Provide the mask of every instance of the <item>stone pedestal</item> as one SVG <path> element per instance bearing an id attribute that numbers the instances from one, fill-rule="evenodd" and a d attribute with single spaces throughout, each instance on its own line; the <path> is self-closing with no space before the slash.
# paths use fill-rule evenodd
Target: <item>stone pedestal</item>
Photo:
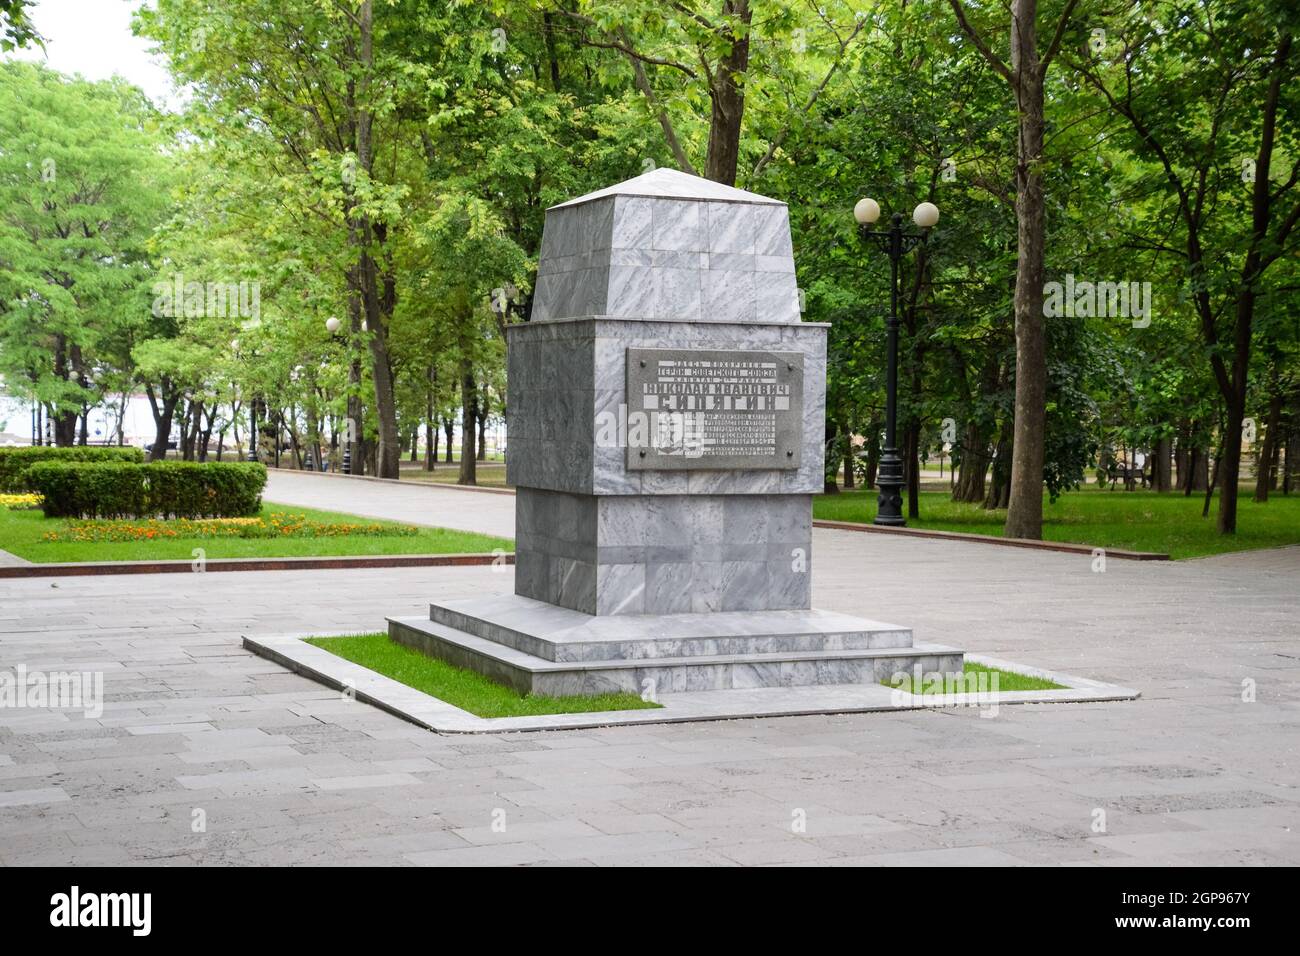
<path id="1" fill-rule="evenodd" d="M 508 327 L 507 475 L 517 490 L 515 595 L 433 605 L 429 619 L 391 621 L 392 638 L 525 689 L 549 693 L 593 693 L 614 689 L 642 691 L 650 680 L 659 692 L 881 680 L 898 669 L 960 670 L 961 653 L 947 648 L 914 648 L 907 629 L 811 610 L 811 496 L 822 490 L 826 325 L 800 322 L 787 208 L 774 200 L 669 170 L 660 170 L 548 209 L 531 322 Z"/>

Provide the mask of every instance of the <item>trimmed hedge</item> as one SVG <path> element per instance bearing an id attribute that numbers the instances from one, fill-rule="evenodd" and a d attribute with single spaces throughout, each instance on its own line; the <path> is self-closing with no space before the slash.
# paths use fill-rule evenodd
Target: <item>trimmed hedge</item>
<path id="1" fill-rule="evenodd" d="M 110 518 L 169 517 L 184 518 L 235 517 L 257 515 L 268 472 L 261 463 L 206 463 L 161 461 L 144 464 L 103 462 L 46 462 L 34 463 L 25 474 L 33 489 L 42 495 L 45 517 Z"/>
<path id="2" fill-rule="evenodd" d="M 34 491 L 28 484 L 24 474 L 31 465 L 45 461 L 70 462 L 118 462 L 143 463 L 144 455 L 141 449 L 132 447 L 102 446 L 77 446 L 67 447 L 45 446 L 0 447 L 0 493 L 24 493 Z"/>

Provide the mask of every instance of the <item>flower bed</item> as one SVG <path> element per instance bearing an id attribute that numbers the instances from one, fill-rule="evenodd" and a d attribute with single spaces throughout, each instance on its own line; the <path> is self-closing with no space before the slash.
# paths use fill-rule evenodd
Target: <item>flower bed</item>
<path id="1" fill-rule="evenodd" d="M 30 493 L 8 494 L 0 493 L 0 507 L 16 509 L 35 508 L 41 505 L 42 499 L 40 495 Z"/>
<path id="2" fill-rule="evenodd" d="M 268 517 L 156 520 L 93 520 L 69 521 L 64 529 L 45 533 L 42 540 L 50 542 L 131 542 L 163 539 L 270 538 L 320 538 L 402 536 L 412 536 L 419 533 L 418 527 L 377 522 L 325 522 L 309 519 L 301 514 L 275 512 Z"/>

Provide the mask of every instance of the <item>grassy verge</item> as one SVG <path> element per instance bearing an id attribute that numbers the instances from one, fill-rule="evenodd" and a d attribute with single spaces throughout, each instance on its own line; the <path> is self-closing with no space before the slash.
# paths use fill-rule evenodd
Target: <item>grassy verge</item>
<path id="1" fill-rule="evenodd" d="M 205 558 L 228 558 L 350 556 L 407 554 L 489 553 L 496 550 L 513 551 L 513 543 L 507 539 L 441 528 L 418 528 L 415 534 L 344 535 L 314 538 L 174 538 L 132 541 L 43 541 L 47 531 L 65 531 L 70 523 L 62 519 L 45 519 L 39 510 L 13 510 L 0 507 L 0 548 L 35 563 L 191 559 L 195 548 L 203 548 Z M 261 514 L 269 519 L 273 513 L 289 513 L 320 522 L 374 524 L 397 529 L 401 525 L 350 515 L 265 502 Z"/>
<path id="2" fill-rule="evenodd" d="M 424 471 L 419 465 L 404 462 L 400 472 L 400 480 L 438 484 L 457 484 L 460 467 L 455 463 L 445 463 L 440 461 L 433 472 Z M 478 461 L 476 469 L 476 482 L 478 487 L 506 488 L 506 467 L 503 461 Z"/>
<path id="3" fill-rule="evenodd" d="M 976 675 L 974 682 L 968 684 L 965 680 L 954 686 L 950 683 L 946 686 L 930 679 L 938 675 L 924 674 L 919 690 L 913 690 L 914 679 L 912 674 L 895 675 L 898 678 L 880 682 L 887 686 L 922 695 L 939 694 L 947 692 L 964 692 L 968 686 L 981 691 L 991 692 L 995 690 L 992 681 L 996 678 L 996 692 L 1063 689 L 1063 685 L 1047 680 L 976 664 L 968 661 L 964 665 L 963 676 Z"/>
<path id="4" fill-rule="evenodd" d="M 1273 495 L 1267 503 L 1257 504 L 1246 493 L 1239 499 L 1238 534 L 1221 536 L 1215 530 L 1215 503 L 1208 518 L 1201 518 L 1202 495 L 1186 497 L 1179 493 L 1129 492 L 1089 488 L 1066 494 L 1053 504 L 1044 499 L 1043 539 L 1109 548 L 1168 553 L 1176 559 L 1300 543 L 1300 495 Z M 1002 536 L 1006 511 L 986 511 L 980 505 L 953 503 L 946 492 L 922 492 L 919 497 L 921 519 L 908 521 L 908 527 Z M 876 513 L 876 491 L 854 491 L 814 498 L 815 519 L 871 523 Z"/>
<path id="5" fill-rule="evenodd" d="M 307 641 L 347 660 L 361 665 L 408 686 L 481 717 L 510 717 L 658 708 L 661 705 L 644 701 L 634 693 L 613 693 L 591 696 L 552 697 L 537 695 L 522 695 L 475 672 L 454 666 L 392 641 L 383 633 L 352 636 L 312 638 Z"/>

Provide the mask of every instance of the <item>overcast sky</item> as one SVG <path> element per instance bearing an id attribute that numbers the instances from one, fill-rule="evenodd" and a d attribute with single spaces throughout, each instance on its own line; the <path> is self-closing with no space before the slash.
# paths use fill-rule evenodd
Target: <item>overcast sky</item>
<path id="1" fill-rule="evenodd" d="M 46 40 L 44 53 L 37 45 L 3 56 L 39 62 L 69 75 L 78 73 L 90 80 L 107 79 L 116 73 L 141 88 L 160 107 L 176 108 L 180 100 L 160 58 L 149 55 L 147 41 L 131 35 L 132 12 L 143 5 L 144 0 L 38 0 L 31 15 L 35 28 Z"/>

